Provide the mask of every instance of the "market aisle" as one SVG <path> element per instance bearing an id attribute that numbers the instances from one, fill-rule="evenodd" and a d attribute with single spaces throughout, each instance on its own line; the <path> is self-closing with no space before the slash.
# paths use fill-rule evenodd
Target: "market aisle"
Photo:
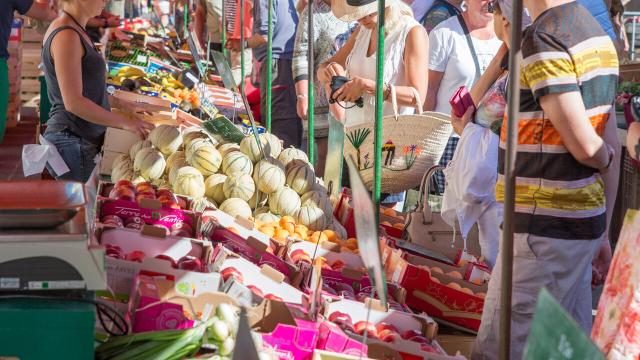
<path id="1" fill-rule="evenodd" d="M 24 179 L 22 168 L 21 159 L 22 147 L 26 144 L 34 143 L 36 134 L 37 124 L 37 116 L 34 110 L 23 110 L 21 120 L 16 127 L 7 129 L 5 137 L 3 142 L 0 146 L 0 181 Z"/>

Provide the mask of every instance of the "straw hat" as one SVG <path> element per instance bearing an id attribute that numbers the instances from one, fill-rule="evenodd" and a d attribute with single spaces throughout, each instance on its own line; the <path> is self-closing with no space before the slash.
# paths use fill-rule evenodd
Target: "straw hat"
<path id="1" fill-rule="evenodd" d="M 372 14 L 378 12 L 378 0 L 333 0 L 331 8 L 335 17 L 345 22 L 351 22 L 356 21 L 364 17 Z M 388 7 L 398 0 L 386 0 L 385 6 Z"/>

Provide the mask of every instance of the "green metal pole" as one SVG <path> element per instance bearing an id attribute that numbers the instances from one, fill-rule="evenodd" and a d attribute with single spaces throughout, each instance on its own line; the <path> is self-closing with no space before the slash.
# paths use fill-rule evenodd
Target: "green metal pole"
<path id="1" fill-rule="evenodd" d="M 378 28 L 377 51 L 376 89 L 375 98 L 375 121 L 374 144 L 374 182 L 373 197 L 375 208 L 376 224 L 379 224 L 380 218 L 381 182 L 382 162 L 382 124 L 384 100 L 383 98 L 384 66 L 384 48 L 385 26 L 385 9 L 386 7 L 385 0 L 378 0 Z"/>
<path id="2" fill-rule="evenodd" d="M 187 39 L 188 35 L 188 29 L 189 9 L 189 1 L 188 1 L 184 4 L 183 9 L 183 17 L 184 21 L 183 28 L 184 34 L 183 39 Z"/>
<path id="3" fill-rule="evenodd" d="M 315 140 L 314 117 L 314 112 L 315 108 L 314 103 L 314 44 L 313 10 L 313 0 L 309 0 L 307 5 L 308 17 L 308 155 L 311 162 L 315 165 Z"/>
<path id="4" fill-rule="evenodd" d="M 245 40 L 246 42 L 244 28 L 245 24 L 244 20 L 245 4 L 245 0 L 240 0 L 240 21 L 241 43 L 241 50 L 240 57 L 241 65 L 240 63 L 241 68 L 241 72 L 240 91 L 243 92 L 245 91 L 244 87 L 246 74 L 245 73 Z"/>
<path id="5" fill-rule="evenodd" d="M 221 21 L 222 25 L 221 40 L 222 52 L 224 55 L 226 59 L 228 55 L 226 47 L 227 41 L 227 21 L 226 10 L 225 1 L 223 0 L 222 3 L 222 14 Z"/>
<path id="6" fill-rule="evenodd" d="M 267 66 L 266 100 L 267 108 L 266 106 L 265 122 L 265 126 L 267 131 L 271 132 L 272 110 L 272 88 L 273 66 L 273 57 L 272 59 L 273 46 L 272 42 L 273 38 L 273 0 L 268 0 L 268 28 L 267 49 L 266 68 Z"/>

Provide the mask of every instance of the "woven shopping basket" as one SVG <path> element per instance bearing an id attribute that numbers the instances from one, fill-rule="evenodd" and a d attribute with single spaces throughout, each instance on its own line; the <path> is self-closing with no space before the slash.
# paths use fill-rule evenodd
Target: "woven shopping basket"
<path id="1" fill-rule="evenodd" d="M 423 107 L 417 90 L 413 89 L 416 103 L 417 114 L 405 115 L 398 115 L 398 108 L 394 86 L 391 87 L 391 98 L 393 110 L 393 115 L 384 116 L 382 120 L 382 168 L 381 189 L 382 193 L 398 193 L 418 186 L 428 169 L 438 164 L 445 148 L 452 131 L 452 127 L 449 115 L 435 112 L 423 112 Z M 372 189 L 374 180 L 374 140 L 375 122 L 363 124 L 345 128 L 345 135 L 344 152 L 345 158 L 352 156 L 358 167 L 361 176 L 366 186 Z"/>

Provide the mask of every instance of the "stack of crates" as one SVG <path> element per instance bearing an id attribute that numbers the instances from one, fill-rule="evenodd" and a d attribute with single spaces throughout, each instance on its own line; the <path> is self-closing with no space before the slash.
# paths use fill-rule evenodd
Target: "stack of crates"
<path id="1" fill-rule="evenodd" d="M 41 73 L 40 67 L 43 35 L 26 22 L 22 29 L 22 59 L 21 63 L 22 67 L 21 78 L 22 85 L 21 92 L 22 105 L 28 107 L 37 107 L 40 96 L 40 82 L 39 77 Z"/>
<path id="2" fill-rule="evenodd" d="M 15 127 L 19 121 L 20 116 L 22 81 L 21 77 L 22 69 L 22 51 L 23 51 L 21 39 L 22 21 L 19 19 L 14 19 L 12 25 L 12 29 L 8 45 L 9 56 L 8 63 L 10 92 L 9 90 L 9 99 L 7 115 L 7 127 Z"/>

